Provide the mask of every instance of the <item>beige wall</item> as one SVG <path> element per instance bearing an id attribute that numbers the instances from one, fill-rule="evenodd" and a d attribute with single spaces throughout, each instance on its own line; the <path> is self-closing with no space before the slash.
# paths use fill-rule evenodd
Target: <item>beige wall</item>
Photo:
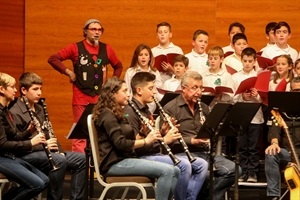
<path id="1" fill-rule="evenodd" d="M 230 22 L 239 21 L 245 25 L 249 44 L 257 50 L 266 45 L 264 30 L 265 25 L 271 21 L 287 21 L 292 27 L 292 37 L 289 44 L 300 51 L 300 28 L 297 24 L 300 20 L 299 10 L 300 0 L 288 0 L 284 1 L 274 0 L 261 1 L 205 0 L 193 0 L 187 1 L 177 0 L 169 1 L 159 0 L 155 1 L 145 0 L 120 0 L 116 1 L 90 0 L 86 1 L 78 0 L 51 1 L 47 0 L 41 1 L 27 0 L 25 6 L 25 53 L 24 57 L 25 63 L 25 71 L 34 71 L 44 77 L 43 96 L 47 98 L 48 110 L 57 136 L 62 143 L 65 149 L 70 149 L 70 142 L 64 138 L 72 124 L 71 99 L 71 86 L 66 77 L 53 70 L 47 62 L 48 57 L 69 43 L 80 41 L 82 37 L 82 28 L 86 20 L 90 18 L 96 18 L 100 20 L 105 28 L 105 33 L 100 40 L 111 45 L 124 65 L 124 72 L 129 64 L 135 47 L 141 43 L 145 43 L 152 47 L 157 44 L 155 33 L 156 24 L 162 21 L 169 21 L 173 28 L 173 42 L 181 47 L 187 54 L 191 49 L 191 40 L 193 32 L 198 29 L 205 29 L 210 34 L 209 46 L 216 45 L 224 46 L 230 44 L 226 33 Z M 71 68 L 71 64 L 68 60 L 66 64 Z"/>

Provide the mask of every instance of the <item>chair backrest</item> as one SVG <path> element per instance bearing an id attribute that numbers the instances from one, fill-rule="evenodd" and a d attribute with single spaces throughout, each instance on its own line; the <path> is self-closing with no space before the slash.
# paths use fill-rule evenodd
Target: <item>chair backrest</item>
<path id="1" fill-rule="evenodd" d="M 99 169 L 100 163 L 100 158 L 98 142 L 98 137 L 97 132 L 95 128 L 94 123 L 92 119 L 92 114 L 89 114 L 87 118 L 87 122 L 89 135 L 90 143 L 94 165 L 95 171 L 97 175 L 97 179 L 99 183 L 105 187 L 106 187 L 107 183 L 103 181 L 103 178 L 100 172 L 100 167 Z"/>
<path id="2" fill-rule="evenodd" d="M 91 149 L 92 151 L 92 155 L 94 163 L 95 171 L 97 175 L 97 179 L 100 184 L 105 188 L 101 194 L 100 198 L 98 199 L 103 199 L 105 196 L 108 190 L 113 187 L 134 187 L 139 188 L 140 192 L 137 199 L 140 199 L 141 196 L 143 200 L 147 200 L 147 194 L 145 188 L 146 187 L 150 187 L 154 189 L 154 180 L 147 177 L 141 176 L 122 176 L 106 177 L 106 179 L 101 175 L 99 165 L 100 167 L 100 158 L 98 142 L 98 137 L 94 122 L 92 119 L 92 114 L 90 114 L 87 118 L 87 123 L 89 135 Z M 126 196 L 128 190 L 124 190 L 123 195 L 121 196 Z M 134 182 L 131 181 L 134 180 Z"/>

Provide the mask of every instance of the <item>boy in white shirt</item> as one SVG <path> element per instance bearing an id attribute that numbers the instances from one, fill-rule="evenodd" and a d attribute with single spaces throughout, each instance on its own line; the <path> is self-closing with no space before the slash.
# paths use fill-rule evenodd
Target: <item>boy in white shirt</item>
<path id="1" fill-rule="evenodd" d="M 233 36 L 237 33 L 241 33 L 245 34 L 245 28 L 242 24 L 238 22 L 233 22 L 235 23 L 230 24 L 228 31 L 228 37 L 230 41 L 230 44 L 227 46 L 223 47 L 224 54 L 226 54 L 228 52 L 234 52 L 234 50 L 231 45 Z"/>
<path id="2" fill-rule="evenodd" d="M 166 90 L 174 92 L 178 90 L 181 90 L 181 79 L 184 74 L 187 70 L 188 69 L 189 59 L 183 55 L 179 55 L 174 58 L 174 74 L 172 78 L 165 81 L 164 86 L 163 84 L 163 89 Z"/>
<path id="3" fill-rule="evenodd" d="M 262 57 L 266 57 L 267 58 L 272 59 L 275 57 L 285 54 L 290 55 L 294 63 L 297 60 L 298 56 L 298 52 L 293 48 L 288 45 L 288 41 L 291 37 L 291 29 L 288 23 L 286 22 L 278 22 L 274 29 L 276 44 L 265 49 L 262 54 Z"/>
<path id="4" fill-rule="evenodd" d="M 193 40 L 192 42 L 193 48 L 191 52 L 185 55 L 189 60 L 189 70 L 197 71 L 200 75 L 204 75 L 203 74 L 208 68 L 208 56 L 206 52 L 206 49 L 208 45 L 208 42 L 209 36 L 207 32 L 203 30 L 196 30 L 193 35 Z"/>
<path id="5" fill-rule="evenodd" d="M 257 174 L 259 167 L 259 150 L 258 143 L 260 135 L 263 130 L 263 125 L 264 121 L 262 109 L 260 108 L 252 120 L 246 132 L 240 136 L 239 156 L 240 154 L 240 165 L 242 168 L 242 175 L 237 179 L 241 182 L 257 182 Z M 257 72 L 253 69 L 256 62 L 256 52 L 253 48 L 249 47 L 243 50 L 241 56 L 243 65 L 243 69 L 232 76 L 234 84 L 234 91 L 236 91 L 241 82 L 246 79 L 252 77 L 257 76 Z M 234 99 L 235 102 L 261 102 L 257 91 L 254 87 L 251 90 L 235 96 Z"/>
<path id="6" fill-rule="evenodd" d="M 266 37 L 268 41 L 267 45 L 260 50 L 261 53 L 267 48 L 274 45 L 276 42 L 274 31 L 274 29 L 277 24 L 276 22 L 271 22 L 267 24 L 265 28 Z"/>
<path id="7" fill-rule="evenodd" d="M 234 49 L 234 53 L 230 55 L 225 58 L 222 64 L 222 68 L 226 70 L 226 65 L 232 68 L 236 71 L 238 72 L 238 71 L 242 70 L 243 66 L 242 62 L 241 61 L 241 54 L 243 50 L 247 47 L 248 47 L 248 43 L 246 35 L 242 33 L 238 33 L 234 35 L 232 39 L 232 48 Z"/>
<path id="8" fill-rule="evenodd" d="M 154 57 L 155 57 L 162 54 L 165 55 L 171 53 L 183 54 L 183 53 L 182 49 L 178 46 L 174 45 L 171 41 L 172 35 L 171 25 L 167 22 L 162 22 L 158 24 L 157 23 L 156 35 L 157 33 L 157 38 L 159 41 L 159 45 L 151 49 Z M 162 68 L 166 71 L 164 72 L 160 72 L 161 76 L 163 82 L 171 78 L 172 74 L 173 74 L 174 70 L 171 64 L 170 63 L 162 62 Z"/>
<path id="9" fill-rule="evenodd" d="M 234 89 L 233 88 L 233 84 L 231 75 L 223 68 L 221 68 L 221 65 L 224 58 L 224 54 L 222 48 L 219 46 L 215 46 L 211 48 L 210 48 L 208 52 L 208 60 L 210 68 L 203 74 L 203 87 L 209 87 L 214 88 L 217 86 L 223 86 Z M 226 93 L 218 93 L 220 94 L 215 94 L 215 98 L 213 101 L 210 105 L 212 107 L 218 102 L 222 101 L 223 102 L 231 102 L 233 95 L 234 94 Z"/>

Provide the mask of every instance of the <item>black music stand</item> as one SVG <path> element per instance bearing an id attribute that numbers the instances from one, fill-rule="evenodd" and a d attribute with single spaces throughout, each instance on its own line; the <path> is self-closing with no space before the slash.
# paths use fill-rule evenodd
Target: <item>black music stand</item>
<path id="1" fill-rule="evenodd" d="M 268 102 L 269 108 L 273 109 L 274 108 L 280 109 L 281 112 L 285 112 L 292 116 L 294 115 L 299 116 L 300 112 L 300 106 L 298 106 L 300 101 L 300 92 L 283 92 L 272 91 L 268 92 Z"/>
<path id="2" fill-rule="evenodd" d="M 212 110 L 201 127 L 196 137 L 197 138 L 210 138 L 211 147 L 210 150 L 209 168 L 210 172 L 210 186 L 209 199 L 212 200 L 213 198 L 213 170 L 214 154 L 213 149 L 217 140 L 217 135 L 216 133 L 218 129 L 220 124 L 228 111 L 231 107 L 233 105 L 226 103 L 217 103 L 213 108 Z"/>
<path id="3" fill-rule="evenodd" d="M 168 103 L 169 102 L 176 98 L 176 97 L 181 94 L 178 92 L 166 92 L 163 97 L 160 101 L 159 103 L 160 103 L 162 107 Z M 159 110 L 157 106 L 153 114 L 156 116 L 160 115 L 159 114 Z"/>
<path id="4" fill-rule="evenodd" d="M 239 145 L 239 136 L 241 136 L 247 129 L 253 118 L 257 112 L 261 105 L 261 103 L 253 103 L 237 102 L 237 103 L 233 105 L 226 118 L 219 132 L 219 135 L 224 136 L 235 136 L 236 138 L 236 144 L 237 150 L 236 148 L 235 170 L 235 188 L 234 199 L 237 200 L 239 199 L 238 190 L 239 167 L 239 153 L 238 149 Z"/>
<path id="5" fill-rule="evenodd" d="M 201 99 L 202 102 L 209 106 L 211 102 L 212 102 L 215 97 L 215 95 L 206 95 L 202 94 Z"/>
<path id="6" fill-rule="evenodd" d="M 69 132 L 67 139 L 86 139 L 86 145 L 85 149 L 86 159 L 86 176 L 88 179 L 89 175 L 89 166 L 90 168 L 89 162 L 91 155 L 91 151 L 89 138 L 87 122 L 87 118 L 89 114 L 92 114 L 93 109 L 95 105 L 96 104 L 88 104 L 85 109 L 78 121 L 77 123 L 74 123 Z M 88 185 L 88 180 L 86 185 L 85 186 L 85 196 L 86 200 L 88 199 L 88 188 L 90 184 L 90 197 L 92 197 L 94 192 L 94 170 L 90 170 L 90 182 Z"/>

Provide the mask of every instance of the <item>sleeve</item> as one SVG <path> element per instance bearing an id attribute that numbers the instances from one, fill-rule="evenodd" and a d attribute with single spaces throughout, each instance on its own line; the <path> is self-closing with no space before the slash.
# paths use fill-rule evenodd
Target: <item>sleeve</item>
<path id="1" fill-rule="evenodd" d="M 106 49 L 109 61 L 114 70 L 113 75 L 114 76 L 120 77 L 123 69 L 123 65 L 122 64 L 118 58 L 115 52 L 110 45 L 106 44 Z"/>
<path id="2" fill-rule="evenodd" d="M 234 85 L 232 77 L 232 75 L 231 75 L 227 72 L 224 73 L 226 74 L 224 78 L 225 78 L 225 83 L 224 87 L 225 86 L 232 89 L 234 91 L 235 91 L 234 89 Z M 223 92 L 221 101 L 226 102 L 231 102 L 233 100 L 234 94 L 235 93 L 224 93 Z"/>
<path id="3" fill-rule="evenodd" d="M 281 127 L 275 125 L 273 121 L 272 124 L 272 125 L 269 129 L 268 136 L 268 140 L 270 143 L 272 139 L 277 138 L 280 143 L 281 139 Z"/>
<path id="4" fill-rule="evenodd" d="M 130 106 L 126 106 L 125 109 L 125 111 L 126 117 L 128 121 L 132 127 L 136 136 L 138 134 L 140 133 L 141 124 L 138 117 L 137 116 L 133 110 Z"/>
<path id="5" fill-rule="evenodd" d="M 131 95 L 129 96 L 132 96 L 131 81 L 132 77 L 131 73 L 132 75 L 131 71 L 132 73 L 133 68 L 128 68 L 125 73 L 124 79 L 127 85 L 129 94 Z"/>
<path id="6" fill-rule="evenodd" d="M 134 145 L 135 140 L 131 140 L 124 138 L 126 137 L 122 134 L 122 130 L 120 124 L 115 116 L 111 113 L 106 112 L 106 114 L 104 114 L 102 119 L 104 128 L 105 129 L 109 139 L 111 143 L 113 143 L 116 148 L 120 151 L 125 151 L 127 152 L 132 150 Z"/>
<path id="7" fill-rule="evenodd" d="M 74 43 L 71 44 L 62 49 L 58 52 L 57 53 L 52 55 L 48 58 L 48 62 L 54 69 L 63 74 L 66 72 L 64 71 L 68 68 L 63 64 L 63 61 L 70 59 L 73 63 L 77 61 L 78 57 L 78 52 L 77 45 Z"/>
<path id="8" fill-rule="evenodd" d="M 7 139 L 4 127 L 3 128 L 1 121 L 0 123 L 0 150 L 15 152 L 20 151 L 27 151 L 31 150 L 32 147 L 31 142 L 30 140 L 22 141 L 11 141 L 7 140 Z"/>

